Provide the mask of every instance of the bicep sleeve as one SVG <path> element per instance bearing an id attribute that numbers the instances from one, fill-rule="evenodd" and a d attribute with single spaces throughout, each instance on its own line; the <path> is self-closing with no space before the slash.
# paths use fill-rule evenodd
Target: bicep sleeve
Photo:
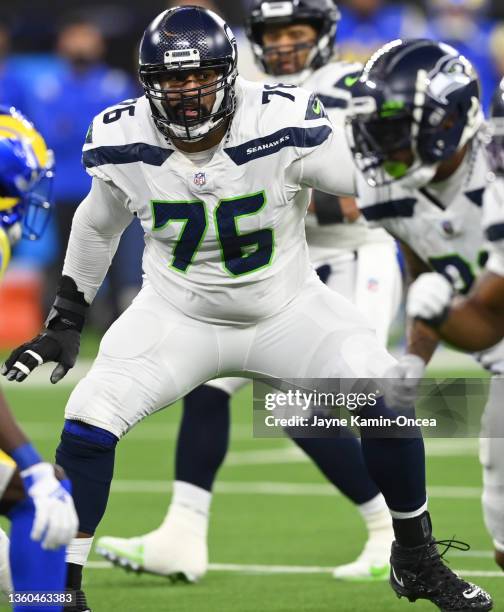
<path id="1" fill-rule="evenodd" d="M 74 216 L 63 269 L 63 274 L 71 277 L 76 283 L 79 290 L 83 292 L 87 302 L 91 303 L 104 279 L 117 248 L 122 233 L 133 219 L 133 215 L 124 205 L 125 196 L 111 184 L 97 178 L 93 178 L 91 190 L 78 208 Z"/>

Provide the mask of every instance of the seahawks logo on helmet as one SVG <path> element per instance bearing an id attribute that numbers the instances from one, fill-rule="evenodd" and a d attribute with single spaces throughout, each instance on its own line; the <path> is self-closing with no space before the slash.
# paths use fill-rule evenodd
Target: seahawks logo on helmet
<path id="1" fill-rule="evenodd" d="M 406 41 L 400 40 L 390 42 L 377 51 L 367 63 L 359 80 L 352 89 L 352 97 L 348 113 L 348 133 L 355 160 L 369 183 L 374 186 L 387 184 L 400 179 L 406 187 L 414 188 L 427 184 L 434 176 L 440 163 L 450 158 L 474 137 L 483 123 L 478 77 L 470 62 L 449 45 L 423 39 Z"/>

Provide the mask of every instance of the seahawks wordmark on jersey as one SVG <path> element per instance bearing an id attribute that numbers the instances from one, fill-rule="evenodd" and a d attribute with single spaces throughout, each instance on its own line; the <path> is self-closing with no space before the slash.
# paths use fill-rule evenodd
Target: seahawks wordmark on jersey
<path id="1" fill-rule="evenodd" d="M 181 311 L 202 321 L 244 324 L 275 313 L 292 299 L 312 271 L 304 235 L 304 220 L 311 187 L 339 195 L 354 194 L 353 164 L 341 129 L 333 128 L 316 97 L 301 88 L 248 82 L 238 77 L 236 85 L 237 107 L 226 137 L 216 148 L 210 159 L 197 163 L 165 141 L 154 125 L 147 100 L 127 101 L 96 116 L 84 147 L 83 160 L 88 173 L 112 184 L 122 192 L 125 207 L 140 220 L 145 232 L 144 272 L 160 294 Z"/>

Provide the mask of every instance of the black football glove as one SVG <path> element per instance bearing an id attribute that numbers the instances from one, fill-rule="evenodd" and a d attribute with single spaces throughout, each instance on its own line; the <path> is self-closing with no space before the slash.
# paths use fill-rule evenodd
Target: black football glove
<path id="1" fill-rule="evenodd" d="M 79 292 L 73 279 L 67 276 L 63 276 L 59 285 L 55 301 L 46 321 L 46 327 L 43 332 L 30 341 L 15 349 L 4 363 L 1 372 L 9 380 L 23 381 L 38 366 L 44 363 L 52 361 L 58 363 L 51 375 L 50 379 L 53 384 L 59 382 L 74 365 L 77 358 L 80 346 L 80 336 L 85 320 L 85 316 L 88 306 L 81 291 Z"/>

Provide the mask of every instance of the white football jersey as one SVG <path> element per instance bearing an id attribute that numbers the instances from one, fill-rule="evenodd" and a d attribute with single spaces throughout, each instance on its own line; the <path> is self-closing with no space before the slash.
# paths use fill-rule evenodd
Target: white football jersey
<path id="1" fill-rule="evenodd" d="M 391 242 L 390 236 L 383 230 L 369 227 L 363 217 L 352 223 L 334 223 L 321 225 L 314 213 L 308 213 L 306 219 L 306 234 L 312 260 L 317 261 L 334 256 L 335 249 L 340 250 L 356 250 L 361 246 L 368 243 L 385 242 Z M 340 61 L 332 61 L 311 74 L 301 86 L 306 89 L 314 92 L 324 105 L 327 114 L 333 125 L 344 127 L 346 110 L 348 102 L 351 97 L 350 88 L 356 81 L 362 70 L 362 64 Z"/>
<path id="2" fill-rule="evenodd" d="M 357 177 L 359 204 L 367 220 L 388 230 L 391 234 L 405 243 L 425 262 L 436 271 L 449 276 L 458 292 L 466 294 L 476 276 L 480 272 L 486 261 L 485 239 L 482 224 L 482 207 L 489 169 L 486 154 L 483 147 L 476 143 L 474 149 L 451 177 L 445 181 L 419 189 L 406 189 L 398 183 L 376 188 L 369 186 L 361 174 Z"/>
<path id="3" fill-rule="evenodd" d="M 485 193 L 483 212 L 483 224 L 489 248 L 489 258 L 485 268 L 504 277 L 504 178 L 498 176 L 490 184 Z"/>
<path id="4" fill-rule="evenodd" d="M 489 201 L 496 196 L 488 181 L 490 171 L 485 148 L 476 139 L 474 146 L 462 164 L 452 176 L 445 181 L 416 190 L 406 189 L 397 182 L 385 187 L 373 188 L 368 185 L 362 175 L 357 176 L 359 203 L 368 221 L 385 228 L 394 236 L 405 243 L 426 263 L 434 270 L 449 277 L 456 290 L 463 295 L 467 293 L 476 277 L 484 268 L 488 258 L 488 245 L 483 226 L 483 200 Z M 502 342 L 477 356 L 484 366 L 495 372 L 504 372 L 504 345 Z"/>
<path id="5" fill-rule="evenodd" d="M 297 87 L 254 83 L 238 78 L 236 84 L 237 107 L 228 132 L 210 158 L 196 163 L 164 139 L 153 123 L 149 103 L 145 97 L 123 103 L 98 115 L 94 120 L 84 147 L 83 163 L 90 174 L 111 183 L 124 194 L 124 204 L 140 221 L 145 232 L 144 273 L 157 291 L 188 316 L 214 323 L 248 324 L 278 311 L 295 296 L 312 271 L 305 239 L 304 220 L 311 187 L 339 195 L 354 195 L 354 166 L 341 130 L 332 126 L 319 103 L 311 93 Z"/>

